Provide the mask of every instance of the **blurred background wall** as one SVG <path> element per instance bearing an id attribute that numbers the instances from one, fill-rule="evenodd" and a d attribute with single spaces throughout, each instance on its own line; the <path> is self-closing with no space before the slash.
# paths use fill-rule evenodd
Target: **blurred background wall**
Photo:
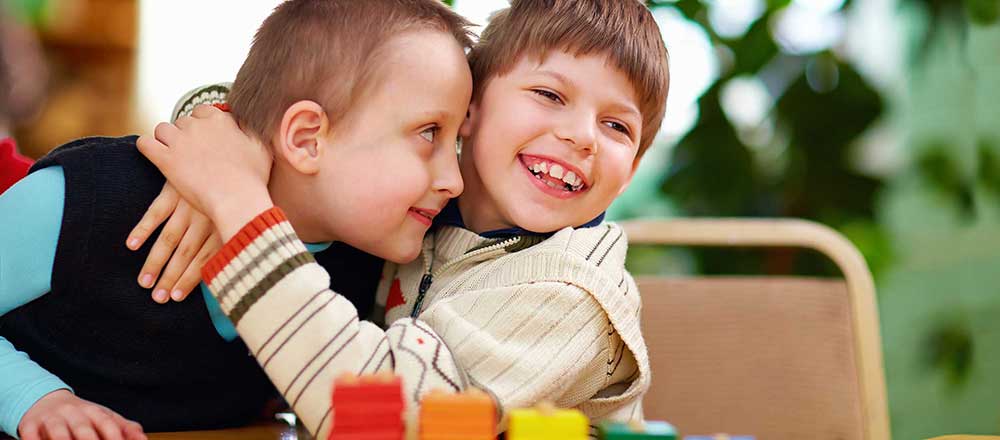
<path id="1" fill-rule="evenodd" d="M 836 228 L 861 248 L 877 280 L 894 437 L 907 440 L 949 433 L 1000 433 L 1000 277 L 1000 45 L 1000 0 L 649 0 L 671 55 L 672 83 L 665 122 L 652 151 L 647 154 L 631 188 L 610 210 L 614 219 L 644 216 L 790 216 L 812 219 Z M 2 50 L 10 88 L 0 104 L 0 133 L 12 132 L 24 154 L 38 158 L 57 145 L 81 136 L 150 132 L 155 122 L 166 119 L 177 97 L 196 85 L 233 79 L 249 46 L 253 31 L 278 0 L 2 0 Z M 629 263 L 633 271 L 680 273 L 789 273 L 830 276 L 835 269 L 807 251 L 783 250 L 756 253 L 634 248 Z M 485 25 L 491 12 L 508 4 L 503 0 L 454 0 L 447 3 L 476 22 Z"/>

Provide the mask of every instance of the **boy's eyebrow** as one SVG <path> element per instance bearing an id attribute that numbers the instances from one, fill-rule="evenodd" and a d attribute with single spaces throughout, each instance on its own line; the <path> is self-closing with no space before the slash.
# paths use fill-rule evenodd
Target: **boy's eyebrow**
<path id="1" fill-rule="evenodd" d="M 440 109 L 437 110 L 433 110 L 421 111 L 419 114 L 419 119 L 424 120 L 431 120 L 442 121 L 447 120 L 454 114 L 448 110 Z"/>
<path id="2" fill-rule="evenodd" d="M 634 106 L 622 104 L 614 104 L 611 108 L 612 111 L 627 113 L 638 118 L 642 121 L 642 115 Z"/>
<path id="3" fill-rule="evenodd" d="M 541 75 L 548 76 L 568 86 L 575 87 L 575 84 L 567 77 L 556 71 L 544 70 L 537 70 L 536 72 Z M 642 116 L 638 109 L 634 106 L 621 103 L 617 103 L 612 106 L 612 110 L 630 114 L 642 120 Z"/>
<path id="4" fill-rule="evenodd" d="M 551 77 L 556 80 L 566 85 L 573 86 L 573 82 L 568 78 L 560 73 L 555 71 L 545 70 L 537 70 L 536 72 L 542 75 Z"/>

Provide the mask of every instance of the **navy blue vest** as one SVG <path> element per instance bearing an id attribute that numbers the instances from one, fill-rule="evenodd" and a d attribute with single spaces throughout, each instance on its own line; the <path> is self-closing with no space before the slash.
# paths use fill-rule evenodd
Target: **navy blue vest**
<path id="1" fill-rule="evenodd" d="M 241 340 L 227 342 L 219 336 L 210 319 L 202 295 L 197 291 L 181 303 L 155 304 L 147 291 L 138 286 L 135 279 L 159 231 L 136 253 L 125 248 L 123 240 L 165 183 L 162 174 L 135 149 L 135 136 L 120 138 L 84 138 L 60 147 L 35 164 L 31 171 L 58 164 L 65 171 L 66 187 L 64 214 L 55 258 L 50 292 L 0 318 L 0 334 L 46 369 L 67 382 L 80 397 L 107 406 L 150 431 L 208 429 L 244 425 L 259 417 L 276 392 Z M 332 274 L 332 288 L 353 302 L 363 317 L 371 312 L 382 261 L 337 242 L 315 257 Z"/>

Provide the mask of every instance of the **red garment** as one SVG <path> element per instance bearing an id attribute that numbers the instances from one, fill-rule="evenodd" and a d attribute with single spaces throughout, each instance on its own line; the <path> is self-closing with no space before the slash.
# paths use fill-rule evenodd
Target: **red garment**
<path id="1" fill-rule="evenodd" d="M 4 192 L 27 174 L 33 162 L 31 159 L 21 155 L 17 152 L 16 144 L 12 138 L 0 139 L 0 193 Z"/>

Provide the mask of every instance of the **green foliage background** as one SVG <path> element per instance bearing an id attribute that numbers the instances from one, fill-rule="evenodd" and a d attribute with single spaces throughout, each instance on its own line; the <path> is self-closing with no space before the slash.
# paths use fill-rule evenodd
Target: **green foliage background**
<path id="1" fill-rule="evenodd" d="M 705 29 L 717 51 L 730 57 L 718 79 L 698 101 L 700 116 L 695 126 L 671 149 L 665 166 L 652 176 L 641 176 L 610 213 L 615 218 L 656 215 L 698 216 L 802 217 L 836 227 L 862 250 L 877 280 L 893 436 L 900 439 L 924 438 L 947 434 L 1000 434 L 1000 304 L 1000 32 L 998 0 L 898 0 L 895 13 L 906 51 L 901 73 L 890 87 L 877 87 L 834 49 L 806 54 L 785 54 L 773 36 L 768 22 L 791 2 L 787 0 L 767 0 L 767 10 L 740 39 L 719 37 L 708 21 L 708 0 L 647 1 L 650 8 L 675 8 Z M 783 249 L 764 253 L 703 250 L 634 249 L 629 264 L 634 271 L 647 272 L 836 274 L 835 268 L 814 254 Z M 770 115 L 776 131 L 768 145 L 748 145 L 748 136 L 728 120 L 720 101 L 721 90 L 733 78 L 763 75 L 773 65 L 791 66 L 786 88 L 778 90 Z M 898 145 L 874 143 L 877 149 L 898 149 L 899 164 L 881 173 L 866 171 L 859 154 L 873 131 L 890 130 Z M 816 72 L 837 78 L 832 88 L 816 87 Z M 847 11 L 863 0 L 848 1 L 842 7 Z"/>

